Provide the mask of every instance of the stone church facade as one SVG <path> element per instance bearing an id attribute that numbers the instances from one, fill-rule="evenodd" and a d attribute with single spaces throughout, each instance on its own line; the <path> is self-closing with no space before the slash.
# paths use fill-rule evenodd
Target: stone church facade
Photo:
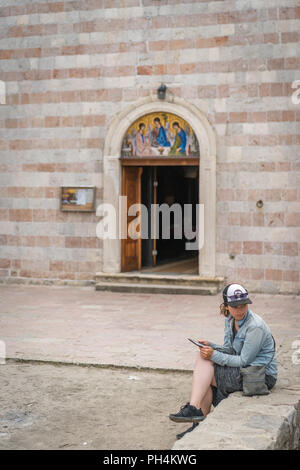
<path id="1" fill-rule="evenodd" d="M 95 235 L 99 217 L 95 211 L 61 211 L 61 187 L 95 187 L 95 207 L 104 202 L 116 205 L 122 192 L 121 147 L 126 131 L 135 121 L 151 113 L 171 113 L 186 121 L 194 131 L 199 143 L 199 202 L 204 205 L 204 244 L 199 253 L 198 275 L 209 278 L 224 277 L 226 281 L 237 280 L 256 292 L 299 293 L 300 195 L 300 64 L 300 8 L 298 0 L 197 0 L 80 0 L 74 1 L 44 0 L 0 1 L 0 78 L 5 88 L 5 96 L 0 105 L 0 221 L 0 275 L 3 282 L 23 282 L 90 283 L 98 272 L 120 273 L 122 253 L 121 240 L 102 240 Z M 166 84 L 166 96 L 161 100 L 156 93 L 161 84 Z"/>

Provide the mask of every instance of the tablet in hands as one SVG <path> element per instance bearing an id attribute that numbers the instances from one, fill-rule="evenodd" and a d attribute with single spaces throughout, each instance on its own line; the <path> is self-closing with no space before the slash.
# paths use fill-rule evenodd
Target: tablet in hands
<path id="1" fill-rule="evenodd" d="M 205 345 L 195 340 L 188 338 L 189 342 L 190 341 L 197 346 L 201 348 L 204 347 L 205 347 Z"/>

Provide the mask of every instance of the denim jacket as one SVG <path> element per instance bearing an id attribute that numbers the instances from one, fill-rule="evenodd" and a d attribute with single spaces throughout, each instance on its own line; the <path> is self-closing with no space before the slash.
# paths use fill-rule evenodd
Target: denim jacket
<path id="1" fill-rule="evenodd" d="M 239 367 L 245 367 L 251 365 L 267 365 L 270 360 L 274 356 L 272 360 L 266 369 L 266 375 L 270 375 L 277 378 L 277 362 L 276 353 L 274 354 L 274 344 L 270 329 L 260 316 L 248 309 L 243 322 L 233 340 L 233 332 L 232 327 L 234 319 L 231 315 L 225 319 L 225 328 L 224 345 L 220 346 L 210 341 L 210 345 L 214 350 L 211 359 L 213 362 L 222 366 Z"/>

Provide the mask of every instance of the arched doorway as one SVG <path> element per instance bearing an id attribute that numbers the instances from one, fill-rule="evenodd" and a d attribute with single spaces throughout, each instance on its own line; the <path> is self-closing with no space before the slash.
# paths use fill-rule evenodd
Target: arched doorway
<path id="1" fill-rule="evenodd" d="M 216 204 L 216 146 L 214 133 L 204 113 L 193 105 L 173 96 L 171 100 L 158 101 L 156 97 L 149 97 L 127 107 L 112 120 L 106 136 L 103 161 L 103 193 L 104 203 L 112 204 L 116 210 L 118 220 L 120 215 L 119 210 L 119 198 L 122 193 L 122 163 L 121 158 L 124 139 L 129 128 L 142 117 L 156 113 L 169 113 L 178 117 L 188 123 L 195 134 L 200 150 L 199 179 L 199 203 L 204 205 L 204 244 L 199 253 L 198 275 L 205 277 L 215 278 L 215 226 Z M 122 239 L 104 239 L 103 246 L 102 273 L 119 273 L 122 269 Z"/>
<path id="2" fill-rule="evenodd" d="M 126 197 L 127 213 L 121 215 L 126 219 L 126 232 L 129 236 L 123 239 L 121 245 L 121 271 L 125 272 L 141 270 L 145 273 L 163 273 L 198 274 L 198 260 L 200 231 L 196 229 L 199 216 L 199 144 L 193 128 L 180 116 L 167 112 L 156 111 L 142 116 L 129 127 L 124 137 L 121 152 L 122 178 L 122 196 Z M 133 239 L 129 234 L 138 227 L 138 236 Z M 129 209 L 133 205 L 133 212 Z M 137 208 L 141 209 L 137 214 Z"/>

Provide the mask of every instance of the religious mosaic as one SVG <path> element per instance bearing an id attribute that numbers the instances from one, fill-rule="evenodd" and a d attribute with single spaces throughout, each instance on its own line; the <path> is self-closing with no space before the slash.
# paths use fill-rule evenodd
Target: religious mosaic
<path id="1" fill-rule="evenodd" d="M 197 138 L 192 128 L 185 120 L 174 114 L 161 112 L 157 112 L 146 115 L 140 118 L 131 125 L 125 135 L 122 146 L 121 157 L 199 157 L 199 147 Z"/>

